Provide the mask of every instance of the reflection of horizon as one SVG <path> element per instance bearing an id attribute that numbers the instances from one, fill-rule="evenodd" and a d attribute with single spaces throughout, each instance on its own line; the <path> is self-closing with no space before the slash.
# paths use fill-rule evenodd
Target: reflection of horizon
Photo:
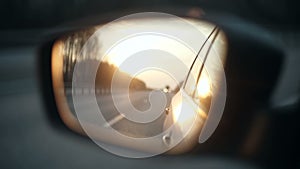
<path id="1" fill-rule="evenodd" d="M 120 89 L 128 87 L 127 84 L 131 84 L 129 86 L 130 90 L 160 90 L 164 88 L 166 86 L 174 86 L 174 84 L 162 84 L 163 87 L 159 88 L 151 87 L 149 86 L 154 86 L 149 84 L 149 82 L 155 80 L 158 76 L 157 74 L 153 73 L 152 77 L 148 77 L 149 80 L 144 80 L 138 76 L 133 77 L 133 76 L 121 70 L 116 66 L 107 62 L 101 61 L 97 71 L 95 87 L 98 88 L 103 88 L 110 89 L 112 84 L 111 85 L 113 76 L 116 78 L 113 86 Z M 177 86 L 176 86 L 172 89 L 174 90 L 179 87 Z M 162 81 L 156 80 L 160 82 L 157 83 L 163 83 Z"/>
<path id="2" fill-rule="evenodd" d="M 153 74 L 153 77 L 149 77 L 148 76 L 147 81 L 143 80 L 138 76 L 133 77 L 129 74 L 120 70 L 118 67 L 108 62 L 102 61 L 101 61 L 99 65 L 99 60 L 93 59 L 89 59 L 87 60 L 78 62 L 75 64 L 79 64 L 81 69 L 86 71 L 81 71 L 80 74 L 72 75 L 78 77 L 81 79 L 86 79 L 86 78 L 91 76 L 91 70 L 96 69 L 97 69 L 97 71 L 95 79 L 95 88 L 101 90 L 97 93 L 103 93 L 107 91 L 108 90 L 110 90 L 113 76 L 117 77 L 116 82 L 114 87 L 120 88 L 120 89 L 128 87 L 127 85 L 130 84 L 129 86 L 130 90 L 161 90 L 166 86 L 173 86 L 171 89 L 176 91 L 180 86 L 177 85 L 174 87 L 174 84 L 162 84 L 167 82 L 166 81 L 158 80 L 156 81 L 161 84 L 162 88 L 153 87 L 149 87 L 152 86 L 146 83 L 152 81 L 154 81 L 158 78 L 157 74 Z M 64 84 L 65 88 L 72 87 L 72 81 L 73 77 L 68 80 L 65 79 Z"/>

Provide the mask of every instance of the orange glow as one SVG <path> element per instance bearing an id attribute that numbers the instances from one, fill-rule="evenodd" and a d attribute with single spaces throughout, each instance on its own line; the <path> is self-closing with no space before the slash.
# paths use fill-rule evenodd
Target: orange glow
<path id="1" fill-rule="evenodd" d="M 207 74 L 205 73 L 203 73 L 200 77 L 199 82 L 197 86 L 197 96 L 201 96 L 199 97 L 204 98 L 208 97 L 211 93 L 210 80 Z"/>

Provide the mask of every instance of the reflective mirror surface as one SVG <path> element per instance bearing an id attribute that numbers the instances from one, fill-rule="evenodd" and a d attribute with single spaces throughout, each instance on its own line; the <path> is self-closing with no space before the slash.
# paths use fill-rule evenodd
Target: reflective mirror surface
<path id="1" fill-rule="evenodd" d="M 209 111 L 213 95 L 218 89 L 216 82 L 221 70 L 215 62 L 224 63 L 226 54 L 226 39 L 224 33 L 214 25 L 200 20 L 183 18 L 179 21 L 175 19 L 166 17 L 158 18 L 148 18 L 125 19 L 75 32 L 57 40 L 53 47 L 52 54 L 52 71 L 54 92 L 60 115 L 67 126 L 74 130 L 83 134 L 87 132 L 84 126 L 95 126 L 99 130 L 95 133 L 87 135 L 101 141 L 119 145 L 120 143 L 102 133 L 102 128 L 112 128 L 120 134 L 131 138 L 145 138 L 154 137 L 168 130 L 169 126 L 175 124 L 180 116 L 186 112 L 183 108 L 181 115 L 177 114 L 171 102 L 178 92 L 184 91 L 194 104 L 202 113 L 202 122 L 196 121 L 188 127 L 189 131 L 196 127 L 198 132 L 194 133 L 195 137 L 199 137 L 199 131 Z M 100 122 L 96 115 L 89 115 L 91 108 L 88 96 L 94 96 L 97 105 L 105 121 Z M 135 31 L 144 29 L 149 30 L 157 30 L 170 33 L 145 32 L 136 34 Z M 124 142 L 120 145 L 135 148 L 135 146 Z M 166 134 L 159 142 L 165 142 Z M 197 35 L 193 31 L 199 31 L 201 36 Z M 212 33 L 214 38 L 209 38 Z M 187 28 L 192 26 L 194 30 Z M 177 37 L 170 35 L 178 35 Z"/>

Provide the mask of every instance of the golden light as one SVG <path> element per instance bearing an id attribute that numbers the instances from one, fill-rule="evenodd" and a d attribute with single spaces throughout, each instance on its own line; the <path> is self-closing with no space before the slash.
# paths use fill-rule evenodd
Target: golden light
<path id="1" fill-rule="evenodd" d="M 141 80 L 146 83 L 147 87 L 162 89 L 164 86 L 169 85 L 171 89 L 177 88 L 176 87 L 178 79 L 184 79 L 187 72 L 177 68 L 176 67 L 180 66 L 179 63 L 189 67 L 192 60 L 195 54 L 192 50 L 179 41 L 165 36 L 153 34 L 147 34 L 134 36 L 124 40 L 117 44 L 106 53 L 105 57 L 105 61 L 118 67 L 121 71 L 126 73 L 134 77 L 136 76 Z M 155 65 L 159 68 L 163 68 L 167 70 L 164 74 L 160 69 L 154 70 L 146 70 L 142 73 L 138 73 L 135 68 L 139 65 Z M 139 57 L 138 62 L 131 62 L 132 58 L 130 57 Z M 139 52 L 144 52 L 149 51 L 148 53 L 139 54 Z M 177 57 L 172 60 L 170 56 Z M 173 76 L 167 74 L 169 71 Z M 148 54 L 153 50 L 152 55 Z M 167 93 L 169 91 L 165 90 L 163 91 Z M 176 77 L 177 79 L 172 78 Z"/>
<path id="2" fill-rule="evenodd" d="M 177 122 L 179 118 L 181 111 L 181 106 L 180 105 L 176 105 L 172 111 L 173 115 L 172 113 L 173 121 L 176 122 Z"/>
<path id="3" fill-rule="evenodd" d="M 172 100 L 172 111 L 171 109 L 173 122 L 178 124 L 178 125 L 181 129 L 186 128 L 187 128 L 197 116 L 199 117 L 201 121 L 205 120 L 207 117 L 207 112 L 204 112 L 199 106 L 193 99 L 197 98 L 197 100 L 200 98 L 206 98 L 210 96 L 211 94 L 211 81 L 207 73 L 203 71 L 203 72 L 200 77 L 198 84 L 196 88 L 195 98 L 190 97 L 185 91 L 178 92 L 178 94 L 176 94 Z"/>
<path id="4" fill-rule="evenodd" d="M 178 124 L 179 127 L 183 130 L 184 130 L 189 127 L 197 115 L 198 105 L 194 103 L 191 99 L 186 93 L 182 91 L 183 92 L 178 92 L 178 94 L 173 97 L 176 98 L 172 100 L 172 104 L 173 106 L 171 112 L 172 110 L 172 114 L 173 122 Z"/>
<path id="5" fill-rule="evenodd" d="M 146 34 L 144 35 L 139 35 L 131 37 L 122 41 L 109 51 L 109 53 L 106 53 L 105 60 L 114 65 L 119 66 L 130 57 L 136 53 L 142 51 L 151 49 L 152 50 L 158 50 L 167 51 L 174 55 L 175 56 L 179 55 L 183 57 L 177 59 L 181 59 L 188 67 L 191 59 L 195 54 L 188 48 L 179 42 L 174 39 L 160 35 L 150 34 Z M 122 71 L 128 72 L 126 73 L 132 74 L 131 69 L 127 68 L 129 69 L 124 70 Z M 158 62 L 157 60 L 153 60 L 153 62 Z"/>
<path id="6" fill-rule="evenodd" d="M 171 104 L 172 105 L 174 106 L 171 107 L 172 111 L 171 109 L 172 114 L 173 122 L 177 122 L 177 120 L 178 120 L 181 113 L 183 100 L 182 99 L 182 94 L 183 93 L 179 92 L 173 97 Z"/>
<path id="7" fill-rule="evenodd" d="M 207 114 L 196 104 L 190 99 L 184 96 L 183 95 L 183 100 L 181 101 L 178 100 L 179 98 L 177 100 L 177 102 L 173 104 L 173 109 L 171 110 L 172 114 L 173 122 L 176 123 L 177 123 L 182 127 L 185 125 L 189 125 L 189 124 L 197 115 L 198 114 L 201 119 L 204 120 L 207 118 Z"/>
<path id="8" fill-rule="evenodd" d="M 206 73 L 202 73 L 200 77 L 199 82 L 197 86 L 197 96 L 202 97 L 200 98 L 204 98 L 208 97 L 211 93 L 211 89 L 210 84 L 211 86 L 210 80 L 207 74 Z"/>

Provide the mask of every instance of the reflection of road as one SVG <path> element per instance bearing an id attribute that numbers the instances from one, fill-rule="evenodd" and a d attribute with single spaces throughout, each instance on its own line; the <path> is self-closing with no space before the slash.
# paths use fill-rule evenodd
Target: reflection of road
<path id="1" fill-rule="evenodd" d="M 111 94 L 100 95 L 98 93 L 96 96 L 99 107 L 103 116 L 109 124 L 103 124 L 103 128 L 109 125 L 123 134 L 134 137 L 145 137 L 154 136 L 162 132 L 163 125 L 165 117 L 164 110 L 160 110 L 163 112 L 158 118 L 153 121 L 149 123 L 137 123 L 129 120 L 125 117 L 119 113 L 113 102 Z M 135 107 L 134 108 L 138 110 L 142 113 L 150 108 L 150 106 L 156 106 L 150 104 L 149 100 L 149 96 L 152 91 L 138 91 L 134 92 L 131 92 L 129 96 L 127 93 L 121 92 L 114 94 L 115 100 L 117 100 L 119 105 L 123 106 L 127 106 L 129 97 L 131 104 Z M 167 107 L 170 103 L 171 99 L 174 94 L 172 93 L 165 93 L 161 92 L 166 96 Z M 97 122 L 90 118 L 89 121 L 97 123 Z M 85 106 L 84 101 L 79 106 Z M 72 97 L 68 97 L 69 102 L 71 98 Z M 153 98 L 156 99 L 162 99 L 161 98 Z"/>

